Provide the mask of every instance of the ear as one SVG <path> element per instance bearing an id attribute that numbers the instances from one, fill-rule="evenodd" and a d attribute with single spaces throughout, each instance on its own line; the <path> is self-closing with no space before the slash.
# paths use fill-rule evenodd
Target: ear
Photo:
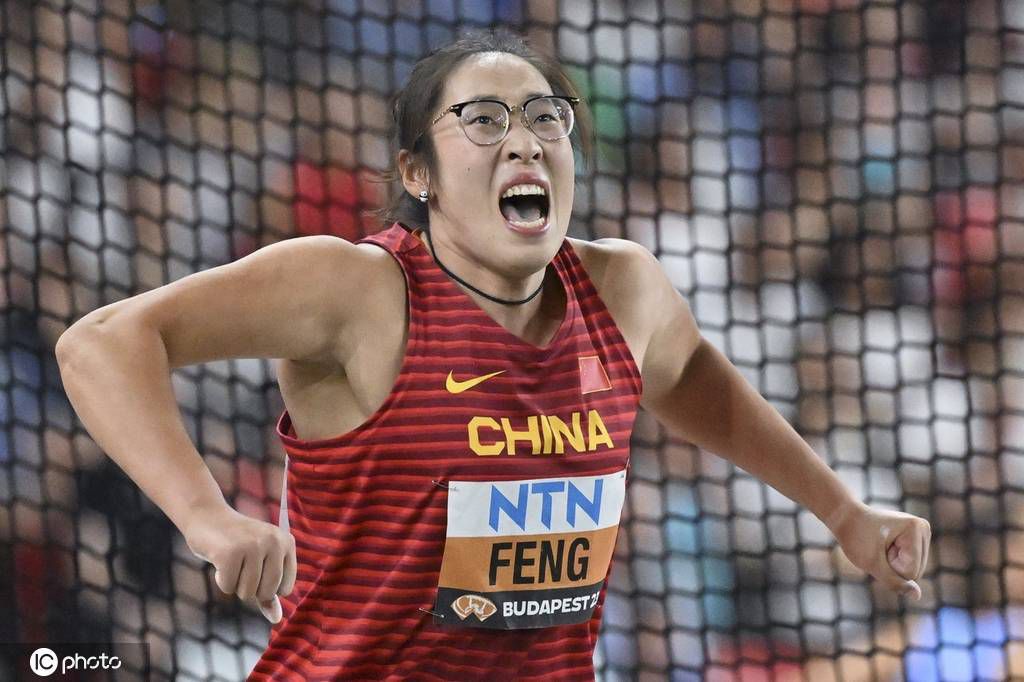
<path id="1" fill-rule="evenodd" d="M 417 199 L 420 191 L 429 189 L 429 175 L 425 168 L 423 168 L 410 151 L 406 149 L 401 149 L 398 155 L 398 167 L 403 186 L 410 195 Z"/>

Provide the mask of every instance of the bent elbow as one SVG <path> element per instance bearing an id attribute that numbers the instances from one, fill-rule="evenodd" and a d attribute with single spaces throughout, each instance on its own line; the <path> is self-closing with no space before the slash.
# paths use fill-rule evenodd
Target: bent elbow
<path id="1" fill-rule="evenodd" d="M 89 325 L 76 324 L 62 333 L 55 345 L 54 351 L 55 357 L 62 379 L 66 383 L 75 372 L 82 369 L 83 359 L 91 355 L 89 348 L 94 346 L 92 338 L 95 332 Z"/>
<path id="2" fill-rule="evenodd" d="M 63 370 L 70 363 L 71 357 L 76 348 L 80 347 L 80 338 L 82 335 L 82 329 L 77 323 L 65 330 L 59 337 L 55 345 L 54 350 L 55 357 L 59 367 Z"/>
<path id="3" fill-rule="evenodd" d="M 86 315 L 73 324 L 59 336 L 54 348 L 54 353 L 58 366 L 65 371 L 74 358 L 81 356 L 85 348 L 89 346 L 98 333 L 107 331 L 109 326 L 110 311 L 101 308 Z"/>

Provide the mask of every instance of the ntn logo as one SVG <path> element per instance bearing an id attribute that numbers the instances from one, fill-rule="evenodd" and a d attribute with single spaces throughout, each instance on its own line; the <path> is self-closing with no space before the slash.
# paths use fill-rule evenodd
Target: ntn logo
<path id="1" fill-rule="evenodd" d="M 557 499 L 560 509 L 564 508 L 565 522 L 569 528 L 575 528 L 577 524 L 577 510 L 582 511 L 596 526 L 600 526 L 602 496 L 604 488 L 604 479 L 596 478 L 589 496 L 572 480 L 548 480 L 519 483 L 514 501 L 505 495 L 498 485 L 492 484 L 491 489 L 488 518 L 491 529 L 498 533 L 500 524 L 500 518 L 503 514 L 521 530 L 527 530 L 529 510 L 540 503 L 540 521 L 546 529 L 551 529 L 553 509 Z"/>

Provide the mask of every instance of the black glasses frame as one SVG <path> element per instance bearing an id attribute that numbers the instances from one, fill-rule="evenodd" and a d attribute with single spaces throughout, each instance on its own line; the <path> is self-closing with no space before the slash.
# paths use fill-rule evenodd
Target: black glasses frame
<path id="1" fill-rule="evenodd" d="M 500 142 L 506 137 L 511 127 L 511 118 L 515 111 L 519 110 L 523 125 L 532 132 L 540 139 L 547 141 L 553 141 L 567 137 L 571 134 L 571 130 L 564 136 L 550 140 L 540 137 L 533 129 L 525 114 L 526 107 L 534 101 L 549 98 L 557 98 L 567 101 L 575 115 L 575 107 L 580 103 L 580 98 L 561 95 L 541 95 L 526 100 L 520 105 L 509 105 L 503 101 L 489 98 L 472 100 L 451 105 L 444 110 L 432 120 L 431 127 L 449 113 L 454 113 L 459 118 L 460 126 L 465 134 L 469 137 L 461 123 L 461 114 L 464 108 L 469 105 L 484 102 L 498 104 L 506 110 L 508 117 L 508 123 L 501 138 L 492 143 L 483 144 L 470 139 L 475 144 L 486 146 Z"/>

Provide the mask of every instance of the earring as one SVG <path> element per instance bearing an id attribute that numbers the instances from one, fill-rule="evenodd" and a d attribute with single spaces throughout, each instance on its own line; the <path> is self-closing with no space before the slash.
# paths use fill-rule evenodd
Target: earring
<path id="1" fill-rule="evenodd" d="M 421 190 L 419 193 L 418 197 L 420 202 L 426 203 L 428 201 L 429 195 L 427 191 L 428 190 Z"/>

